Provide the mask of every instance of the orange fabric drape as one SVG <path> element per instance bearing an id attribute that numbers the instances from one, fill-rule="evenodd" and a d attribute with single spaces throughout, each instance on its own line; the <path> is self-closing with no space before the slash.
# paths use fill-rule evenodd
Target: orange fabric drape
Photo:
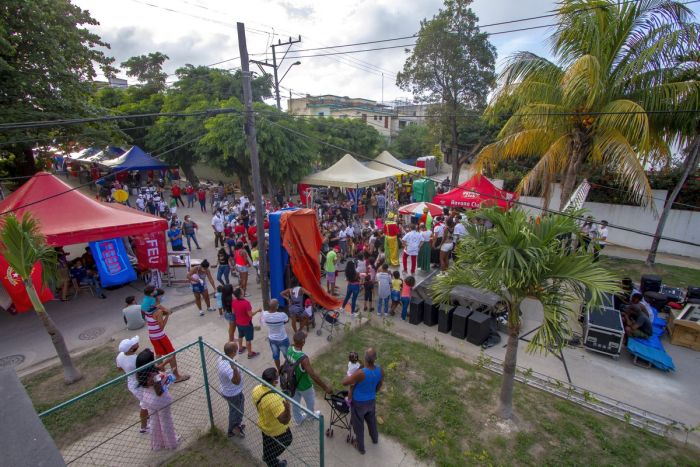
<path id="1" fill-rule="evenodd" d="M 283 246 L 289 254 L 291 267 L 301 286 L 311 294 L 314 302 L 327 309 L 332 310 L 339 308 L 342 303 L 327 293 L 321 284 L 319 257 L 322 241 L 321 235 L 318 227 L 315 212 L 310 209 L 299 209 L 284 213 L 280 219 L 280 229 Z"/>

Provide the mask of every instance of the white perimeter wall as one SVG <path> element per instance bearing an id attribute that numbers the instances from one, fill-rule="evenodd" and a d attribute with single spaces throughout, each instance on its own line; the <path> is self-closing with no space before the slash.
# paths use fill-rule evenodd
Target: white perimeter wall
<path id="1" fill-rule="evenodd" d="M 653 190 L 653 202 L 656 209 L 656 213 L 650 208 L 643 208 L 635 206 L 590 202 L 584 203 L 584 209 L 597 220 L 606 220 L 610 223 L 653 234 L 658 222 L 658 218 L 663 208 L 663 201 L 667 194 L 667 190 Z M 671 210 L 662 236 L 676 238 L 695 243 L 700 243 L 700 212 Z M 615 244 L 641 250 L 649 250 L 653 237 L 633 233 L 609 227 L 609 241 Z M 659 247 L 659 252 L 669 253 L 692 257 L 700 258 L 700 247 L 662 240 Z M 520 200 L 524 203 L 536 206 L 536 208 L 522 206 L 534 215 L 539 215 L 543 202 L 542 197 L 521 196 Z M 555 184 L 549 208 L 555 210 L 559 209 L 560 186 Z"/>

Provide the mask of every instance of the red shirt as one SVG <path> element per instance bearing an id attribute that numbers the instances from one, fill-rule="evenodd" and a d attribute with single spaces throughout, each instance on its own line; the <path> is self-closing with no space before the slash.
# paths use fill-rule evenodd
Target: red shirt
<path id="1" fill-rule="evenodd" d="M 248 229 L 248 236 L 251 241 L 256 241 L 257 239 L 257 227 L 253 226 L 250 226 Z"/>
<path id="2" fill-rule="evenodd" d="M 202 201 L 206 199 L 206 192 L 203 190 L 199 190 L 197 193 L 198 198 L 201 202 Z"/>
<path id="3" fill-rule="evenodd" d="M 252 311 L 252 307 L 249 301 L 245 299 L 241 299 L 239 300 L 234 298 L 232 302 L 232 310 L 235 316 L 235 322 L 237 326 L 248 326 L 252 324 L 252 319 L 247 312 Z"/>
<path id="4" fill-rule="evenodd" d="M 240 224 L 239 224 L 235 226 L 234 231 L 236 234 L 237 235 L 242 235 L 245 233 L 245 229 L 244 225 Z"/>
<path id="5" fill-rule="evenodd" d="M 189 186 L 185 188 L 185 190 L 186 194 L 190 195 L 190 194 L 194 193 L 194 188 L 190 186 Z"/>
<path id="6" fill-rule="evenodd" d="M 179 186 L 173 186 L 171 190 L 172 196 L 177 197 L 179 197 L 181 194 L 181 190 Z"/>

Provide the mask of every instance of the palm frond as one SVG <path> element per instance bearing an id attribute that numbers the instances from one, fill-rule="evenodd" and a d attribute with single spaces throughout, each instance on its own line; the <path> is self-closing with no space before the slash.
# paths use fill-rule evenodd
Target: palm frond
<path id="1" fill-rule="evenodd" d="M 36 263 L 40 263 L 42 267 L 42 278 L 45 283 L 55 276 L 57 256 L 55 251 L 46 244 L 45 237 L 41 234 L 38 223 L 35 218 L 26 212 L 20 221 L 14 214 L 9 214 L 3 217 L 0 223 L 0 253 L 4 256 L 8 263 L 24 280 L 28 280 Z"/>
<path id="2" fill-rule="evenodd" d="M 562 80 L 563 100 L 568 108 L 585 110 L 594 109 L 596 104 L 606 91 L 602 73 L 601 65 L 597 57 L 587 54 L 580 57 L 576 60 L 568 67 Z"/>
<path id="3" fill-rule="evenodd" d="M 515 191 L 530 194 L 535 193 L 538 187 L 544 192 L 555 179 L 555 175 L 563 170 L 567 163 L 570 152 L 570 138 L 569 134 L 565 134 L 552 143 L 533 168 L 522 178 Z"/>
<path id="4" fill-rule="evenodd" d="M 619 99 L 610 102 L 601 109 L 601 112 L 609 112 L 606 114 L 602 114 L 597 117 L 595 122 L 596 130 L 600 132 L 615 130 L 621 134 L 628 142 L 630 146 L 634 147 L 641 151 L 645 151 L 648 149 L 649 129 L 649 120 L 644 108 L 631 100 Z"/>

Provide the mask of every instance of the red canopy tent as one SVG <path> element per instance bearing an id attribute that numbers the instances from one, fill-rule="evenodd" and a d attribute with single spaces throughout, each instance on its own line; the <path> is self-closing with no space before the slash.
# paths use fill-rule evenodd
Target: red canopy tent
<path id="1" fill-rule="evenodd" d="M 443 206 L 472 209 L 477 209 L 483 206 L 492 206 L 496 205 L 504 209 L 508 209 L 517 198 L 517 194 L 497 188 L 489 179 L 484 176 L 477 174 L 469 180 L 463 183 L 456 188 L 442 194 L 436 195 L 433 199 L 433 203 Z"/>
<path id="2" fill-rule="evenodd" d="M 28 211 L 40 222 L 40 230 L 46 237 L 48 244 L 52 246 L 62 246 L 93 241 L 165 231 L 168 227 L 165 219 L 130 209 L 99 202 L 83 194 L 77 190 L 69 191 L 72 187 L 51 174 L 44 172 L 38 173 L 0 203 L 0 214 L 24 206 L 14 212 L 19 216 Z"/>

